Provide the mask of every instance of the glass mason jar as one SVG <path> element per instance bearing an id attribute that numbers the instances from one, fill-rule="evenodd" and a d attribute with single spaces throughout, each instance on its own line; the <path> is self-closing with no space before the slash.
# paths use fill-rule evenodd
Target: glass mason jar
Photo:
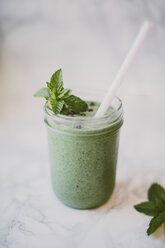
<path id="1" fill-rule="evenodd" d="M 76 117 L 61 115 L 56 115 L 52 112 L 48 101 L 45 105 L 45 122 L 47 126 L 49 155 L 51 170 L 51 176 L 53 189 L 57 197 L 65 204 L 71 207 L 81 209 L 86 209 L 98 207 L 107 201 L 111 195 L 115 184 L 116 166 L 117 162 L 119 138 L 119 130 L 123 123 L 123 117 L 122 102 L 117 96 L 111 104 L 111 111 L 102 117 L 97 119 L 92 117 L 80 116 Z M 103 97 L 105 96 L 105 92 L 89 90 L 82 90 L 78 92 L 72 92 L 84 99 L 84 100 L 101 102 Z"/>

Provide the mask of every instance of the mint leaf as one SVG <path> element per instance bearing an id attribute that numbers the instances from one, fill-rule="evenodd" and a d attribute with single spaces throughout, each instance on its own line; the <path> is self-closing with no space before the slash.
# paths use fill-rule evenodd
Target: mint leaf
<path id="1" fill-rule="evenodd" d="M 41 88 L 41 89 L 37 91 L 34 95 L 34 97 L 42 97 L 46 98 L 47 101 L 49 97 L 51 97 L 52 93 L 51 95 L 51 92 L 49 88 Z"/>
<path id="2" fill-rule="evenodd" d="M 147 230 L 147 234 L 149 235 L 151 234 L 159 228 L 157 227 L 160 227 L 165 221 L 165 211 L 161 213 L 156 217 L 152 218 L 150 223 L 149 224 L 149 228 Z"/>
<path id="3" fill-rule="evenodd" d="M 52 85 L 48 82 L 46 82 L 48 88 L 51 90 L 54 88 L 50 86 Z"/>
<path id="4" fill-rule="evenodd" d="M 148 198 L 150 201 L 157 202 L 163 201 L 165 204 L 165 190 L 162 186 L 157 183 L 153 183 L 155 184 L 152 184 L 148 191 Z"/>
<path id="5" fill-rule="evenodd" d="M 49 98 L 49 101 L 51 105 L 52 109 L 55 114 L 57 114 L 56 109 L 56 105 L 57 101 L 56 98 Z"/>
<path id="6" fill-rule="evenodd" d="M 70 108 L 66 107 L 65 103 L 61 112 L 61 114 L 66 115 L 68 115 L 69 111 L 69 109 Z"/>
<path id="7" fill-rule="evenodd" d="M 59 95 L 58 94 L 58 99 L 63 99 L 68 96 L 71 90 L 69 89 L 63 89 Z"/>
<path id="8" fill-rule="evenodd" d="M 149 201 L 143 202 L 134 206 L 135 209 L 140 212 L 150 216 L 154 216 L 151 221 L 148 228 L 147 233 L 149 235 L 153 233 L 159 226 L 165 222 L 165 190 L 162 186 L 157 183 L 153 183 L 150 187 L 148 191 L 148 197 Z"/>
<path id="9" fill-rule="evenodd" d="M 85 112 L 88 108 L 88 107 L 87 103 L 78 97 L 73 95 L 71 95 L 67 97 L 66 96 L 65 101 L 66 105 L 72 110 L 76 112 Z"/>
<path id="10" fill-rule="evenodd" d="M 50 84 L 49 86 L 51 89 L 56 95 L 57 96 L 60 94 L 63 89 L 63 85 L 62 70 L 60 69 L 56 71 L 52 76 L 50 80 Z"/>
<path id="11" fill-rule="evenodd" d="M 134 206 L 135 209 L 140 212 L 150 216 L 157 216 L 159 214 L 159 210 L 158 210 L 153 202 L 145 201 L 147 202 L 143 202 Z"/>
<path id="12" fill-rule="evenodd" d="M 160 200 L 161 201 L 154 202 L 155 205 L 159 212 L 160 214 L 160 212 L 164 212 L 165 210 L 165 202 L 164 202 Z"/>
<path id="13" fill-rule="evenodd" d="M 62 110 L 64 105 L 64 101 L 57 101 L 56 106 L 56 114 L 60 114 L 60 113 Z"/>
<path id="14" fill-rule="evenodd" d="M 60 114 L 60 113 L 62 110 L 64 105 L 64 101 L 57 101 L 57 100 L 55 97 L 54 99 L 52 98 L 49 99 L 53 112 L 56 114 Z"/>

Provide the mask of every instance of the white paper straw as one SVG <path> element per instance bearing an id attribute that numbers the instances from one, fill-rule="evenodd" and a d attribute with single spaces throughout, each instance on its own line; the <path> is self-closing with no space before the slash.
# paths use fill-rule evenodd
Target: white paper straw
<path id="1" fill-rule="evenodd" d="M 97 112 L 96 113 L 95 118 L 103 117 L 106 112 L 111 103 L 123 81 L 123 80 L 127 73 L 136 56 L 142 46 L 150 31 L 152 27 L 151 23 L 147 21 L 145 21 L 138 34 L 129 52 L 122 65 L 111 86 L 101 104 Z"/>

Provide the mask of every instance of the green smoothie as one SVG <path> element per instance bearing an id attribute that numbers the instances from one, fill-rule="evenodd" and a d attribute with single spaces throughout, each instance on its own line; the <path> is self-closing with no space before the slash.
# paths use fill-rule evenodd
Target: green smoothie
<path id="1" fill-rule="evenodd" d="M 73 208 L 86 209 L 98 207 L 108 200 L 112 193 L 115 183 L 116 168 L 117 160 L 119 137 L 119 130 L 123 122 L 121 101 L 117 98 L 116 99 L 117 104 L 109 107 L 107 115 L 103 118 L 95 119 L 94 116 L 100 104 L 99 102 L 94 102 L 88 101 L 88 111 L 78 115 L 72 112 L 69 116 L 59 115 L 55 116 L 52 112 L 48 103 L 45 106 L 45 123 L 47 124 L 49 153 L 51 169 L 52 186 L 57 197 L 65 204 Z"/>

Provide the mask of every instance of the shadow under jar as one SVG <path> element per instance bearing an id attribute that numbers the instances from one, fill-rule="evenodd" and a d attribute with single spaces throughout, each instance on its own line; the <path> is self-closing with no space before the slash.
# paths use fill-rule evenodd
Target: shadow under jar
<path id="1" fill-rule="evenodd" d="M 107 114 L 102 117 L 97 119 L 87 114 L 86 112 L 86 116 L 77 116 L 55 115 L 52 111 L 48 102 L 45 105 L 45 122 L 47 127 L 48 139 L 48 146 L 51 172 L 51 176 L 53 189 L 57 197 L 65 204 L 73 208 L 84 209 L 88 209 L 97 207 L 105 203 L 111 195 L 115 184 L 116 168 L 118 152 L 119 136 L 119 130 L 123 123 L 123 117 L 122 102 L 117 96 L 108 109 Z M 96 111 L 105 94 L 105 92 L 89 90 L 82 90 L 78 92 L 73 92 L 89 103 L 89 108 L 94 105 Z"/>

